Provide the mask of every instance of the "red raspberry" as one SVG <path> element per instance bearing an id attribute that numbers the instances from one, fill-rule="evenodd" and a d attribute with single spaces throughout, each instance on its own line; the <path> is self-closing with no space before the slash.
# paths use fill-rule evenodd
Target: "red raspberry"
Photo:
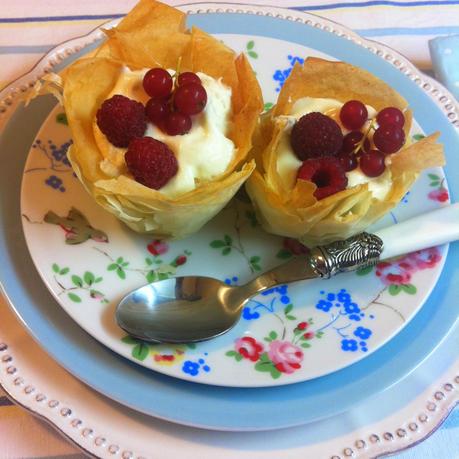
<path id="1" fill-rule="evenodd" d="M 334 156 L 341 149 L 343 141 L 343 136 L 340 126 L 331 118 L 318 112 L 312 112 L 301 117 L 294 125 L 291 134 L 291 145 L 297 157 L 302 160 L 327 156 Z"/>
<path id="2" fill-rule="evenodd" d="M 128 168 L 134 177 L 136 181 L 146 186 L 157 190 L 164 186 L 178 171 L 178 164 L 176 158 L 167 145 L 150 137 L 134 138 L 130 143 L 129 147 L 125 155 L 125 160 Z"/>
<path id="3" fill-rule="evenodd" d="M 122 95 L 116 95 L 103 102 L 96 115 L 98 126 L 112 144 L 117 147 L 128 147 L 130 141 L 134 138 L 143 136 L 146 129 L 146 120 L 145 109 L 142 103 L 136 101 Z"/>
<path id="4" fill-rule="evenodd" d="M 319 200 L 345 189 L 348 182 L 345 172 L 339 160 L 333 157 L 322 158 L 312 159 L 304 161 L 298 172 L 297 178 L 300 179 L 310 181 L 316 184 L 317 188 L 313 195 Z"/>

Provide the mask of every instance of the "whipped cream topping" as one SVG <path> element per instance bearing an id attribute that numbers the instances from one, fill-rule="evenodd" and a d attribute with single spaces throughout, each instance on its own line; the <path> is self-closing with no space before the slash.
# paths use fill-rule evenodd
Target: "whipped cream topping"
<path id="1" fill-rule="evenodd" d="M 350 132 L 340 124 L 339 115 L 339 111 L 344 104 L 338 100 L 326 98 L 318 98 L 304 97 L 296 101 L 293 105 L 289 115 L 283 115 L 279 117 L 287 122 L 279 142 L 277 152 L 277 171 L 283 185 L 286 189 L 292 189 L 296 184 L 298 170 L 302 164 L 293 151 L 290 142 L 291 131 L 296 121 L 303 116 L 312 112 L 319 112 L 334 119 L 339 124 L 344 135 Z M 384 199 L 391 187 L 391 177 L 390 172 L 387 168 L 379 177 L 373 178 L 367 176 L 361 172 L 360 167 L 354 170 L 346 173 L 348 180 L 347 189 L 367 182 L 369 190 L 373 193 L 373 197 L 380 200 Z M 377 113 L 373 107 L 366 105 L 369 118 L 374 118 Z M 363 133 L 368 127 L 370 122 L 366 122 L 362 129 Z"/>
<path id="2" fill-rule="evenodd" d="M 232 90 L 221 82 L 203 73 L 197 72 L 207 93 L 207 103 L 205 109 L 199 114 L 192 116 L 192 128 L 186 135 L 171 136 L 167 135 L 154 125 L 148 121 L 145 136 L 150 136 L 166 144 L 173 152 L 177 159 L 179 167 L 177 174 L 163 187 L 159 191 L 166 196 L 172 198 L 179 196 L 194 189 L 200 181 L 209 181 L 224 173 L 235 156 L 235 145 L 227 136 L 230 126 L 231 104 Z M 104 157 L 100 164 L 102 171 L 112 177 L 116 177 L 126 172 L 124 157 L 126 149 L 113 147 L 95 125 L 94 130 L 97 144 Z M 120 94 L 145 104 L 149 98 L 143 89 L 142 82 L 144 76 L 148 69 L 133 71 L 126 67 L 107 99 L 116 94 Z M 171 74 L 175 72 L 168 70 Z"/>

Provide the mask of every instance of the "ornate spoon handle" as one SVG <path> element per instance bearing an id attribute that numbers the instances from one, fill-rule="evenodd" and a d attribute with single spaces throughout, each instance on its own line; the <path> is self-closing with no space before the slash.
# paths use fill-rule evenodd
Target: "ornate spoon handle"
<path id="1" fill-rule="evenodd" d="M 310 253 L 310 262 L 312 267 L 319 277 L 325 278 L 329 278 L 341 272 L 352 271 L 365 267 L 375 265 L 380 259 L 381 254 L 383 250 L 383 241 L 376 235 L 364 232 L 344 240 L 334 242 L 330 244 L 313 248 Z"/>
<path id="2" fill-rule="evenodd" d="M 380 230 L 372 234 L 362 233 L 348 239 L 317 247 L 311 250 L 311 264 L 321 277 L 328 278 L 340 272 L 349 271 L 376 264 L 380 259 L 386 259 L 453 241 L 459 239 L 459 203 L 455 203 Z"/>
<path id="3" fill-rule="evenodd" d="M 327 245 L 315 247 L 306 255 L 298 257 L 263 274 L 244 286 L 245 293 L 248 297 L 267 288 L 283 283 L 315 278 L 328 278 L 341 272 L 352 271 L 375 264 L 380 260 L 391 258 L 422 249 L 454 241 L 459 239 L 459 202 L 388 227 L 371 234 L 364 232 L 342 241 L 337 241 Z"/>

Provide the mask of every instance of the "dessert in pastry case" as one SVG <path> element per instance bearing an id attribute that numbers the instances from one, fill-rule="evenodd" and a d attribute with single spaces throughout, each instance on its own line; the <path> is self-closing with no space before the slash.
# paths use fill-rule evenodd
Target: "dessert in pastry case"
<path id="1" fill-rule="evenodd" d="M 438 132 L 413 144 L 409 143 L 412 114 L 403 98 L 387 84 L 367 71 L 343 62 L 332 62 L 316 58 L 308 58 L 302 66 L 296 65 L 282 88 L 276 105 L 262 117 L 254 139 L 253 154 L 258 165 L 246 185 L 263 228 L 269 232 L 298 239 L 308 246 L 323 244 L 361 232 L 396 206 L 414 182 L 422 170 L 444 164 L 443 147 L 436 142 Z"/>
<path id="2" fill-rule="evenodd" d="M 134 71 L 126 68 L 113 89 L 96 114 L 97 125 L 94 129 L 95 137 L 100 150 L 106 155 L 99 165 L 107 175 L 114 177 L 127 172 L 138 182 L 150 188 L 158 190 L 167 197 L 173 198 L 195 189 L 198 182 L 211 180 L 223 174 L 235 156 L 235 144 L 228 137 L 231 108 L 231 89 L 219 81 L 203 73 L 183 72 L 157 68 Z"/>
<path id="3" fill-rule="evenodd" d="M 253 133 L 263 106 L 259 84 L 245 55 L 238 55 L 218 40 L 196 28 L 185 30 L 186 15 L 178 10 L 153 0 L 141 0 L 115 28 L 106 30 L 107 40 L 94 51 L 77 61 L 59 75 L 48 76 L 40 87 L 35 88 L 35 94 L 54 91 L 62 101 L 72 134 L 73 143 L 67 154 L 74 171 L 86 189 L 100 205 L 138 232 L 151 234 L 158 238 L 182 238 L 197 231 L 224 207 L 254 170 L 254 161 L 248 159 Z"/>

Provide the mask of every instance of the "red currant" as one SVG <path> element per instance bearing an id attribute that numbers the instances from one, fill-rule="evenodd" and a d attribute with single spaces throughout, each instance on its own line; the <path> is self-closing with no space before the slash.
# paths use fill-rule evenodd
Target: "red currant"
<path id="1" fill-rule="evenodd" d="M 342 152 L 340 152 L 337 156 L 337 158 L 340 162 L 345 172 L 348 172 L 353 170 L 357 168 L 358 164 L 357 157 L 353 154 Z"/>
<path id="2" fill-rule="evenodd" d="M 369 152 L 363 153 L 360 157 L 360 161 L 359 165 L 363 173 L 369 177 L 376 177 L 380 175 L 384 172 L 385 168 L 385 155 L 381 151 L 375 150 L 370 150 Z"/>
<path id="3" fill-rule="evenodd" d="M 393 125 L 401 128 L 404 126 L 405 120 L 403 113 L 399 109 L 395 107 L 386 107 L 378 113 L 376 119 L 379 125 L 380 126 Z"/>
<path id="4" fill-rule="evenodd" d="M 155 68 L 148 71 L 145 75 L 143 79 L 143 86 L 146 92 L 150 97 L 155 98 L 165 98 L 169 96 L 171 92 L 173 84 L 172 78 L 166 70 L 162 68 Z"/>
<path id="5" fill-rule="evenodd" d="M 361 141 L 364 135 L 361 131 L 352 131 L 344 136 L 343 140 L 343 144 L 341 150 L 342 152 L 349 153 L 353 152 L 357 146 Z M 363 150 L 367 152 L 370 148 L 370 142 L 367 137 L 363 144 Z"/>
<path id="6" fill-rule="evenodd" d="M 200 113 L 205 107 L 207 100 L 207 95 L 206 91 L 202 85 L 195 83 L 190 83 L 178 87 L 174 96 L 174 105 L 179 112 L 188 115 L 194 115 Z"/>
<path id="7" fill-rule="evenodd" d="M 198 75 L 192 72 L 185 72 L 178 75 L 178 85 L 181 86 L 191 83 L 201 84 L 201 80 Z"/>
<path id="8" fill-rule="evenodd" d="M 384 125 L 376 129 L 373 136 L 373 140 L 374 144 L 378 149 L 384 153 L 389 154 L 397 152 L 403 145 L 405 141 L 405 134 L 403 130 L 399 127 L 392 125 Z"/>
<path id="9" fill-rule="evenodd" d="M 368 119 L 368 112 L 365 106 L 362 102 L 356 100 L 352 100 L 345 103 L 342 107 L 340 111 L 340 119 L 344 127 L 351 130 L 356 130 L 361 128 Z"/>
<path id="10" fill-rule="evenodd" d="M 192 126 L 192 122 L 190 116 L 182 113 L 177 112 L 173 112 L 166 116 L 164 128 L 167 134 L 172 136 L 179 135 L 183 135 L 189 132 Z"/>
<path id="11" fill-rule="evenodd" d="M 146 113 L 147 117 L 151 123 L 158 125 L 163 122 L 170 111 L 167 101 L 159 99 L 150 99 L 146 105 Z"/>

